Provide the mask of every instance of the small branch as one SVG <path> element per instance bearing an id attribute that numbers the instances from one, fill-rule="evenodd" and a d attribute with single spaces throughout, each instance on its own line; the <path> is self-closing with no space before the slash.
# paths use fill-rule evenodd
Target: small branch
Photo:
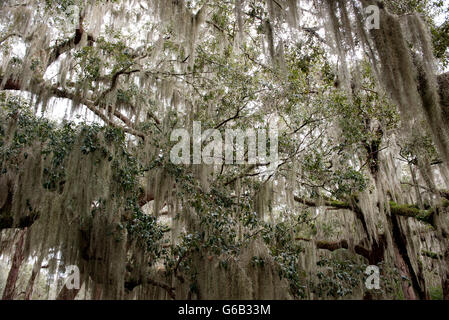
<path id="1" fill-rule="evenodd" d="M 272 0 L 282 11 L 283 9 L 283 8 L 281 4 L 277 1 L 276 0 Z"/>
<path id="2" fill-rule="evenodd" d="M 314 28 L 311 28 L 303 27 L 302 30 L 317 38 L 320 42 L 327 45 L 327 44 L 326 40 L 321 37 L 316 31 Z"/>
<path id="3" fill-rule="evenodd" d="M 401 182 L 401 184 L 406 185 L 412 186 L 413 187 L 417 187 L 422 189 L 428 192 L 432 193 L 437 194 L 441 197 L 446 199 L 449 200 L 449 190 L 442 189 L 438 190 L 435 192 L 429 188 L 425 186 L 420 185 L 407 182 Z"/>
<path id="4" fill-rule="evenodd" d="M 251 176 L 255 176 L 261 174 L 261 172 L 251 173 L 250 172 L 257 167 L 262 166 L 267 166 L 271 164 L 269 163 L 264 163 L 260 164 L 252 164 L 247 167 L 243 172 L 242 174 L 235 176 L 232 178 L 231 178 L 224 183 L 224 186 L 227 186 L 233 183 L 238 179 Z"/>
<path id="5" fill-rule="evenodd" d="M 179 257 L 177 262 L 173 270 L 175 277 L 182 283 L 186 282 L 185 281 L 185 279 L 180 275 L 178 273 L 179 268 L 182 261 L 188 256 L 189 252 L 189 251 L 183 255 Z"/>
<path id="6" fill-rule="evenodd" d="M 1 38 L 0 39 L 0 44 L 1 44 L 5 41 L 11 37 L 21 37 L 21 35 L 17 33 L 13 33 L 15 32 L 11 33 L 10 33 Z"/>

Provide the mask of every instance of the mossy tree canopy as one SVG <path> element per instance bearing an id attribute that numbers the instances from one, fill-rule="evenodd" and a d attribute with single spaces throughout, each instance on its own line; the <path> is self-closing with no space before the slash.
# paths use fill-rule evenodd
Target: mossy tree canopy
<path id="1" fill-rule="evenodd" d="M 61 277 L 64 266 L 75 265 L 81 270 L 84 293 L 69 293 L 56 281 L 54 297 L 143 298 L 217 298 L 221 293 L 228 298 L 305 298 L 364 297 L 362 268 L 369 264 L 380 265 L 385 286 L 374 294 L 381 298 L 403 295 L 410 299 L 429 297 L 430 289 L 440 285 L 448 295 L 447 191 L 449 187 L 449 124 L 445 67 L 448 63 L 447 7 L 443 1 L 239 0 L 227 2 L 215 0 L 183 1 L 148 0 L 82 1 L 29 0 L 26 5 L 6 0 L 0 6 L 0 157 L 0 253 L 12 258 L 17 251 L 19 235 L 23 233 L 23 264 L 35 258 L 36 269 L 52 260 L 58 261 L 39 273 Z M 275 121 L 278 132 L 279 162 L 255 164 L 177 165 L 170 160 L 171 132 L 180 127 L 192 132 L 193 121 L 200 121 L 203 129 L 216 128 L 224 135 L 225 129 L 266 129 Z M 380 29 L 367 29 L 365 8 L 371 4 L 380 7 Z M 434 262 L 443 266 L 437 276 L 428 272 Z M 412 293 L 401 280 L 401 276 L 411 279 Z M 9 297 L 18 297 L 9 287 Z M 19 269 L 22 262 L 10 266 Z"/>

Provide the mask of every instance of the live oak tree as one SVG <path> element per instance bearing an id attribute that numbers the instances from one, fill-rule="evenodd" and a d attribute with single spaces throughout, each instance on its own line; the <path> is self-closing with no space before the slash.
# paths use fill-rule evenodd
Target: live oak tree
<path id="1" fill-rule="evenodd" d="M 245 0 L 225 1 L 213 0 L 9 1 L 0 4 L 0 170 L 0 254 L 11 266 L 2 291 L 4 299 L 41 297 L 40 278 L 54 277 L 49 298 L 72 299 L 82 296 L 95 299 L 183 299 L 246 298 L 251 299 L 388 298 L 427 299 L 440 289 L 444 298 L 449 298 L 449 251 L 447 214 L 449 201 L 449 75 L 443 71 L 448 63 L 447 9 L 442 1 Z M 192 131 L 194 120 L 223 133 L 227 129 L 266 129 L 273 121 L 277 123 L 279 159 L 276 163 L 176 165 L 170 161 L 171 133 L 179 127 Z M 364 285 L 366 265 L 380 267 L 381 289 L 370 291 Z M 64 287 L 65 270 L 72 264 L 80 270 L 82 290 Z M 369 5 L 379 8 L 379 29 L 366 24 Z"/>

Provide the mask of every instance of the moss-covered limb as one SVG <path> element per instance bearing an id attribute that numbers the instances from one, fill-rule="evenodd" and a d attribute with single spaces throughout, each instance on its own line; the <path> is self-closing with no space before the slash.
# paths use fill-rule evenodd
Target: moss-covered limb
<path id="1" fill-rule="evenodd" d="M 422 250 L 421 253 L 422 256 L 428 257 L 434 259 L 443 259 L 443 255 L 438 253 L 433 252 L 425 250 Z"/>
<path id="2" fill-rule="evenodd" d="M 326 206 L 338 209 L 347 209 L 352 210 L 352 208 L 349 203 L 343 202 L 343 201 L 328 199 L 322 200 L 321 202 L 317 202 L 313 200 L 304 198 L 301 198 L 297 196 L 294 196 L 294 200 L 297 202 L 307 205 L 307 206 L 316 207 L 320 205 L 322 206 Z"/>
<path id="3" fill-rule="evenodd" d="M 317 248 L 326 250 L 333 251 L 340 249 L 347 249 L 349 248 L 348 241 L 346 240 L 343 240 L 334 242 L 319 241 L 315 241 Z"/>
<path id="4" fill-rule="evenodd" d="M 314 243 L 318 249 L 320 249 L 327 250 L 332 252 L 337 250 L 340 249 L 348 249 L 349 245 L 348 241 L 344 239 L 339 241 L 332 241 L 316 240 L 305 238 L 299 237 L 295 239 L 297 240 L 309 242 L 314 242 Z M 360 245 L 356 245 L 355 248 L 355 253 L 369 259 L 370 254 L 370 250 L 367 249 Z"/>
<path id="5" fill-rule="evenodd" d="M 406 204 L 404 205 L 400 205 L 390 200 L 390 208 L 392 214 L 398 216 L 411 217 L 423 222 L 433 225 L 433 217 L 436 209 L 431 208 L 427 210 L 420 209 L 415 205 Z"/>
<path id="6" fill-rule="evenodd" d="M 365 231 L 368 235 L 368 229 L 366 221 L 363 213 L 361 209 L 358 205 L 358 200 L 357 196 L 350 197 L 348 202 L 327 198 L 323 199 L 319 202 L 309 199 L 301 198 L 295 195 L 294 200 L 305 205 L 313 207 L 321 206 L 325 206 L 330 207 L 336 209 L 341 209 L 350 210 L 354 212 L 357 218 L 361 223 Z"/>
<path id="7" fill-rule="evenodd" d="M 294 200 L 297 202 L 301 203 L 308 206 L 315 207 L 317 206 L 317 203 L 314 201 L 309 199 L 301 198 L 297 196 L 294 196 Z"/>
<path id="8" fill-rule="evenodd" d="M 378 240 L 372 244 L 371 248 L 367 248 L 361 243 L 354 245 L 354 252 L 358 255 L 362 256 L 368 260 L 370 264 L 376 264 L 383 260 L 386 242 L 385 236 L 381 235 Z M 313 242 L 318 249 L 322 249 L 327 250 L 332 252 L 341 249 L 349 249 L 349 242 L 345 239 L 338 241 L 333 241 L 315 240 L 301 237 L 297 237 L 296 240 L 300 241 Z"/>
<path id="9" fill-rule="evenodd" d="M 315 242 L 314 243 L 318 249 L 322 249 L 331 251 L 335 251 L 339 249 L 348 249 L 349 245 L 347 240 L 333 241 L 315 240 L 301 237 L 297 237 L 296 240 L 300 241 L 313 242 Z"/>

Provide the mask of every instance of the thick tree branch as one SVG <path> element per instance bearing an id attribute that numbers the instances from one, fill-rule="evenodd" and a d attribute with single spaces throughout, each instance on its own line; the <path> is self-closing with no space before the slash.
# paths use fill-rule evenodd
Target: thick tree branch
<path id="1" fill-rule="evenodd" d="M 79 25 L 75 32 L 75 35 L 67 40 L 56 44 L 51 50 L 47 63 L 47 68 L 53 63 L 63 54 L 69 51 L 74 48 L 80 43 L 85 32 L 83 26 L 83 19 L 84 17 L 80 15 L 79 20 Z M 92 35 L 87 34 L 87 40 L 91 43 L 95 41 Z"/>
<path id="2" fill-rule="evenodd" d="M 164 283 L 150 279 L 146 279 L 146 282 L 141 279 L 137 280 L 133 279 L 128 279 L 125 283 L 125 288 L 129 291 L 131 291 L 136 287 L 143 284 L 143 282 L 147 283 L 147 284 L 159 287 L 167 291 L 167 293 L 174 301 L 176 298 L 175 291 L 175 288 L 171 287 L 168 285 Z"/>
<path id="3" fill-rule="evenodd" d="M 399 205 L 393 202 L 390 202 L 390 208 L 392 215 L 407 217 L 411 217 L 423 222 L 433 225 L 433 217 L 435 213 L 435 208 L 430 208 L 426 210 L 419 209 L 417 206 L 408 204 L 404 205 Z M 313 200 L 309 199 L 301 198 L 295 195 L 294 200 L 305 205 L 312 207 L 324 206 L 331 207 L 337 209 L 346 209 L 354 211 L 357 211 L 358 209 L 345 202 L 334 200 L 321 200 L 321 202 L 317 202 Z M 440 191 L 441 195 L 448 196 L 446 191 Z"/>
<path id="4" fill-rule="evenodd" d="M 341 201 L 335 200 L 326 200 L 324 199 L 319 202 L 314 201 L 314 200 L 303 198 L 297 197 L 299 196 L 294 196 L 295 201 L 311 207 L 326 206 L 331 207 L 337 209 L 344 209 L 353 210 L 353 207 L 349 204 Z"/>
<path id="5" fill-rule="evenodd" d="M 51 87 L 50 90 L 54 97 L 62 98 L 66 98 L 75 101 L 80 101 L 84 105 L 108 125 L 115 127 L 121 128 L 125 132 L 135 136 L 145 139 L 145 135 L 143 133 L 136 130 L 131 127 L 122 127 L 118 125 L 109 118 L 99 109 L 95 106 L 94 102 L 84 98 L 79 98 L 73 93 L 55 87 Z M 115 110 L 113 114 L 122 121 L 129 126 L 131 125 L 131 121 L 126 117 Z"/>
<path id="6" fill-rule="evenodd" d="M 370 249 L 365 248 L 361 243 L 355 245 L 353 249 L 356 254 L 361 256 L 367 259 L 370 264 L 376 264 L 383 260 L 383 256 L 384 254 L 386 241 L 385 236 L 381 235 L 378 241 L 373 243 Z M 350 249 L 349 242 L 345 239 L 337 241 L 330 241 L 316 240 L 298 237 L 296 240 L 306 241 L 309 242 L 313 242 L 318 249 L 327 250 L 332 252 L 341 249 Z"/>
<path id="7" fill-rule="evenodd" d="M 159 287 L 167 291 L 168 295 L 174 300 L 176 300 L 176 296 L 174 290 L 174 288 L 169 286 L 168 285 L 154 280 L 148 279 L 147 282 L 148 284 Z"/>
<path id="8" fill-rule="evenodd" d="M 96 107 L 95 103 L 88 99 L 79 97 L 75 93 L 53 86 L 49 86 L 43 81 L 34 80 L 29 89 L 25 90 L 35 94 L 39 94 L 44 91 L 50 94 L 52 97 L 68 99 L 74 101 L 78 101 L 84 105 L 104 122 L 105 124 L 123 129 L 127 133 L 145 139 L 145 134 L 134 129 L 130 120 L 118 111 L 114 109 L 113 115 L 127 125 L 127 127 L 119 126 L 103 113 L 100 109 Z M 5 83 L 4 90 L 12 90 L 21 91 L 22 89 L 19 80 L 8 78 Z M 3 78 L 0 74 L 0 84 L 3 80 Z"/>
<path id="9" fill-rule="evenodd" d="M 407 217 L 411 217 L 423 222 L 433 225 L 433 217 L 435 213 L 435 209 L 431 208 L 427 210 L 423 210 L 414 205 L 399 205 L 394 202 L 390 201 L 390 208 L 392 215 Z"/>

